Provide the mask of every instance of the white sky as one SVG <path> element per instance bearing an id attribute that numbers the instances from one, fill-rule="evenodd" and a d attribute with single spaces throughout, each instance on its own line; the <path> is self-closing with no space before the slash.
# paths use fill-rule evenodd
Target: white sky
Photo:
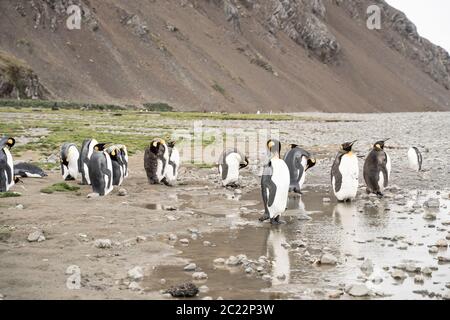
<path id="1" fill-rule="evenodd" d="M 450 53 L 450 0 L 386 0 L 387 3 L 399 10 L 404 12 L 411 21 L 415 24 L 420 35 L 426 38 L 432 42 L 444 48 Z"/>

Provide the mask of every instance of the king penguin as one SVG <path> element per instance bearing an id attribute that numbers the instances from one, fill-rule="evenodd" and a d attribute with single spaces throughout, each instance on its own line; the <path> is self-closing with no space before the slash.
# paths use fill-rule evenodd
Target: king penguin
<path id="1" fill-rule="evenodd" d="M 166 173 L 169 156 L 168 147 L 165 140 L 157 138 L 153 140 L 149 146 L 145 149 L 144 160 L 144 166 L 147 176 L 149 184 L 157 184 L 161 183 Z"/>
<path id="2" fill-rule="evenodd" d="M 48 176 L 41 168 L 37 166 L 30 163 L 24 162 L 19 162 L 21 163 L 16 163 L 14 166 L 14 177 L 33 178 L 42 178 Z"/>
<path id="3" fill-rule="evenodd" d="M 419 151 L 417 147 L 411 147 L 408 151 L 407 155 L 408 157 L 408 161 L 410 169 L 416 171 L 421 171 L 422 167 L 422 155 L 420 151 Z"/>
<path id="4" fill-rule="evenodd" d="M 168 142 L 168 150 L 169 160 L 167 165 L 167 169 L 165 173 L 165 175 L 163 179 L 163 183 L 170 186 L 173 186 L 176 182 L 178 176 L 178 172 L 180 164 L 180 155 L 178 150 L 175 146 L 175 141 L 170 141 L 172 142 Z"/>
<path id="5" fill-rule="evenodd" d="M 79 159 L 79 168 L 81 175 L 82 181 L 81 179 L 81 184 L 84 185 L 89 185 L 91 184 L 89 172 L 89 161 L 94 151 L 94 147 L 98 144 L 97 140 L 93 139 L 87 139 L 83 141 L 83 142 Z"/>
<path id="6" fill-rule="evenodd" d="M 333 163 L 331 171 L 331 182 L 334 194 L 338 201 L 344 202 L 347 201 L 352 201 L 356 196 L 358 188 L 359 171 L 358 158 L 352 151 L 353 146 L 356 141 L 343 143 Z"/>
<path id="7" fill-rule="evenodd" d="M 123 156 L 122 151 L 118 145 L 113 145 L 109 147 L 104 151 L 109 155 L 112 165 L 113 186 L 121 186 L 125 178 L 125 169 Z"/>
<path id="8" fill-rule="evenodd" d="M 60 157 L 61 163 L 61 172 L 64 180 L 68 181 L 69 180 L 76 180 L 78 176 L 80 170 L 79 165 L 80 154 L 77 146 L 73 143 L 64 143 L 61 147 Z"/>
<path id="9" fill-rule="evenodd" d="M 374 193 L 381 197 L 383 196 L 383 191 L 388 185 L 390 177 L 391 167 L 391 161 L 389 156 L 384 150 L 385 142 L 390 139 L 386 139 L 381 141 L 376 142 L 367 157 L 364 164 L 363 172 L 364 178 L 367 188 L 367 193 Z"/>
<path id="10" fill-rule="evenodd" d="M 10 137 L 4 137 L 0 139 L 0 192 L 5 192 L 9 191 L 11 187 L 15 184 L 14 169 L 13 157 L 12 156 L 10 150 L 15 144 L 15 139 Z"/>
<path id="11" fill-rule="evenodd" d="M 280 219 L 281 214 L 286 210 L 290 181 L 289 169 L 284 160 L 280 159 L 281 144 L 278 140 L 272 139 L 267 142 L 267 147 L 270 154 L 270 160 L 264 167 L 261 182 L 262 199 L 264 204 L 265 212 L 263 216 L 258 220 L 263 221 L 269 219 L 272 224 L 279 224 L 283 222 Z"/>
<path id="12" fill-rule="evenodd" d="M 218 163 L 218 171 L 222 182 L 222 186 L 226 187 L 228 186 L 237 187 L 239 182 L 239 170 L 247 167 L 249 163 L 248 158 L 236 149 L 230 149 L 226 150 L 220 155 Z"/>
<path id="13" fill-rule="evenodd" d="M 94 193 L 99 195 L 104 196 L 110 193 L 113 189 L 113 169 L 111 157 L 108 153 L 104 148 L 105 144 L 98 144 L 94 146 L 93 151 L 88 164 L 89 179 Z"/>
<path id="14" fill-rule="evenodd" d="M 289 169 L 290 175 L 290 184 L 289 191 L 301 194 L 301 189 L 304 183 L 306 176 L 306 171 L 311 168 L 316 164 L 316 160 L 311 157 L 310 153 L 294 144 L 290 144 L 291 149 L 285 154 L 284 159 Z"/>

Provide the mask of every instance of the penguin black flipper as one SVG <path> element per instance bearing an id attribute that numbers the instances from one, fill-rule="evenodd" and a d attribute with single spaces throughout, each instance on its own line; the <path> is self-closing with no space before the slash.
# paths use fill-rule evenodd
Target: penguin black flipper
<path id="1" fill-rule="evenodd" d="M 341 159 L 343 155 L 342 153 L 338 153 L 333 164 L 331 172 L 331 181 L 333 181 L 333 176 L 334 178 L 335 185 L 334 183 L 335 192 L 339 192 L 341 188 L 342 184 L 342 175 L 339 169 L 340 163 L 341 163 Z"/>
<path id="2" fill-rule="evenodd" d="M 4 153 L 4 152 L 1 148 L 0 150 L 0 192 L 6 192 L 7 184 L 8 186 L 7 173 L 10 171 L 6 169 L 8 166 L 6 156 Z"/>
<path id="3" fill-rule="evenodd" d="M 419 167 L 419 171 L 421 171 L 422 167 L 422 155 L 418 149 L 417 147 L 413 147 L 413 148 L 415 151 L 417 156 Z"/>
<path id="4" fill-rule="evenodd" d="M 294 162 L 295 167 L 298 171 L 297 170 L 298 174 L 296 181 L 298 183 L 299 183 L 303 175 L 304 171 L 305 168 L 303 166 L 301 162 L 302 156 L 301 154 L 297 154 L 295 157 Z"/>

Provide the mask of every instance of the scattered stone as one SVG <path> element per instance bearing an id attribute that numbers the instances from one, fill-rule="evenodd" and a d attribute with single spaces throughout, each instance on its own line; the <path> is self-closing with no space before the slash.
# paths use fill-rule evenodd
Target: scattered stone
<path id="1" fill-rule="evenodd" d="M 329 253 L 324 253 L 320 259 L 320 264 L 327 265 L 336 265 L 337 263 L 337 258 L 331 254 Z"/>
<path id="2" fill-rule="evenodd" d="M 408 249 L 408 245 L 405 243 L 401 243 L 397 248 L 400 250 L 406 250 Z"/>
<path id="3" fill-rule="evenodd" d="M 128 276 L 131 280 L 138 281 L 142 280 L 144 276 L 144 273 L 142 267 L 138 266 L 136 266 L 128 271 Z"/>
<path id="4" fill-rule="evenodd" d="M 423 207 L 428 208 L 438 208 L 440 207 L 440 203 L 439 198 L 431 198 L 424 202 Z"/>
<path id="5" fill-rule="evenodd" d="M 241 261 L 236 257 L 234 256 L 230 256 L 226 261 L 225 263 L 226 265 L 235 266 L 239 265 Z"/>
<path id="6" fill-rule="evenodd" d="M 290 243 L 291 247 L 295 249 L 298 248 L 304 248 L 306 247 L 306 243 L 301 240 L 296 240 Z"/>
<path id="7" fill-rule="evenodd" d="M 407 274 L 402 270 L 396 270 L 392 272 L 391 276 L 396 280 L 403 280 L 407 278 Z"/>
<path id="8" fill-rule="evenodd" d="M 136 241 L 139 242 L 144 242 L 148 239 L 144 236 L 137 236 Z"/>
<path id="9" fill-rule="evenodd" d="M 44 235 L 43 231 L 39 230 L 33 232 L 28 235 L 27 240 L 30 242 L 41 242 L 46 240 L 45 236 Z"/>
<path id="10" fill-rule="evenodd" d="M 209 291 L 210 290 L 209 287 L 205 286 L 207 285 L 201 285 L 203 286 L 199 287 L 199 291 L 203 293 L 205 293 Z"/>
<path id="11" fill-rule="evenodd" d="M 449 240 L 450 240 L 450 232 L 448 232 L 447 236 L 446 234 L 446 239 Z"/>
<path id="12" fill-rule="evenodd" d="M 375 284 L 379 284 L 383 282 L 383 278 L 379 276 L 375 276 L 372 280 L 373 283 Z"/>
<path id="13" fill-rule="evenodd" d="M 173 234 L 170 234 L 169 237 L 169 241 L 177 241 L 178 238 L 177 235 Z"/>
<path id="14" fill-rule="evenodd" d="M 162 284 L 162 285 L 166 284 L 167 280 L 166 282 L 166 279 L 162 278 L 161 280 L 160 278 L 160 284 Z"/>
<path id="15" fill-rule="evenodd" d="M 438 256 L 438 261 L 443 263 L 447 263 L 450 262 L 450 256 Z"/>
<path id="16" fill-rule="evenodd" d="M 141 286 L 139 285 L 140 284 L 134 281 L 133 281 L 129 284 L 128 288 L 133 291 L 138 291 L 142 290 Z"/>
<path id="17" fill-rule="evenodd" d="M 370 291 L 365 284 L 354 284 L 356 285 L 352 285 L 348 291 L 348 294 L 355 297 L 361 297 L 368 296 L 370 293 Z"/>
<path id="18" fill-rule="evenodd" d="M 21 204 L 18 204 L 18 206 L 17 204 L 15 208 L 21 210 L 25 209 L 23 208 L 25 207 Z"/>
<path id="19" fill-rule="evenodd" d="M 110 239 L 98 239 L 94 241 L 94 246 L 101 249 L 108 249 L 112 247 L 112 243 Z"/>
<path id="20" fill-rule="evenodd" d="M 221 265 L 225 264 L 225 259 L 223 258 L 218 258 L 216 259 L 212 262 L 216 265 Z"/>
<path id="21" fill-rule="evenodd" d="M 179 240 L 181 244 L 186 245 L 188 245 L 190 241 L 189 240 L 189 239 L 184 238 Z"/>
<path id="22" fill-rule="evenodd" d="M 439 247 L 443 248 L 446 247 L 444 248 L 448 247 L 448 243 L 446 239 L 441 239 L 437 241 L 435 245 L 435 246 L 439 248 Z"/>
<path id="23" fill-rule="evenodd" d="M 211 246 L 211 242 L 207 241 L 205 241 L 204 240 L 203 245 L 207 247 Z"/>
<path id="24" fill-rule="evenodd" d="M 272 277 L 269 275 L 263 275 L 262 278 L 263 281 L 272 281 Z"/>
<path id="25" fill-rule="evenodd" d="M 331 299 L 336 299 L 340 298 L 343 293 L 342 291 L 338 290 L 331 290 L 333 291 L 328 291 L 327 293 L 327 297 Z"/>
<path id="26" fill-rule="evenodd" d="M 195 272 L 192 274 L 192 278 L 195 280 L 203 280 L 208 279 L 208 277 L 206 273 L 204 272 Z"/>
<path id="27" fill-rule="evenodd" d="M 450 300 L 450 291 L 447 292 L 447 293 L 443 295 L 442 299 L 445 300 Z"/>
<path id="28" fill-rule="evenodd" d="M 435 220 L 437 215 L 437 213 L 435 212 L 430 211 L 426 211 L 423 216 L 424 219 L 429 220 Z"/>
<path id="29" fill-rule="evenodd" d="M 121 196 L 127 196 L 128 194 L 127 190 L 123 188 L 121 188 L 120 190 L 119 188 L 118 195 Z"/>
<path id="30" fill-rule="evenodd" d="M 428 267 L 426 267 L 421 270 L 422 274 L 429 276 L 432 274 L 432 270 Z"/>
<path id="31" fill-rule="evenodd" d="M 184 298 L 195 297 L 199 292 L 199 288 L 194 284 L 190 282 L 189 282 L 170 288 L 164 292 L 168 293 L 173 297 L 179 298 L 184 297 Z"/>
<path id="32" fill-rule="evenodd" d="M 168 221 L 175 221 L 178 219 L 172 215 L 167 215 L 166 217 Z"/>
<path id="33" fill-rule="evenodd" d="M 213 300 L 213 298 L 209 296 L 206 296 L 201 299 L 203 300 Z"/>
<path id="34" fill-rule="evenodd" d="M 417 283 L 424 283 L 424 277 L 421 275 L 416 275 L 414 278 L 414 282 Z"/>
<path id="35" fill-rule="evenodd" d="M 373 262 L 369 259 L 365 259 L 365 260 L 360 267 L 361 271 L 368 275 L 370 275 L 373 271 Z"/>
<path id="36" fill-rule="evenodd" d="M 184 271 L 195 271 L 197 267 L 195 263 L 191 263 L 189 264 L 184 267 Z"/>
<path id="37" fill-rule="evenodd" d="M 438 253 L 439 251 L 438 247 L 434 246 L 430 247 L 428 251 L 429 251 L 429 253 L 435 254 L 433 253 Z"/>
<path id="38" fill-rule="evenodd" d="M 412 273 L 416 273 L 421 271 L 421 268 L 416 266 L 413 264 L 408 264 L 405 269 L 408 272 Z"/>
<path id="39" fill-rule="evenodd" d="M 323 203 L 330 203 L 331 201 L 331 199 L 326 197 L 324 198 L 323 199 Z"/>
<path id="40" fill-rule="evenodd" d="M 97 193 L 89 193 L 87 196 L 87 198 L 98 198 L 101 196 Z"/>
<path id="41" fill-rule="evenodd" d="M 246 273 L 249 274 L 253 273 L 254 271 L 251 267 L 247 267 L 245 270 Z"/>

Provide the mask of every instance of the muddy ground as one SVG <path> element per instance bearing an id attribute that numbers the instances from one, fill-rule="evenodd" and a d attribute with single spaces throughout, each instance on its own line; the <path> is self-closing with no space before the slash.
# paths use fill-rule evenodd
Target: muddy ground
<path id="1" fill-rule="evenodd" d="M 445 113 L 415 114 L 302 114 L 301 118 L 288 121 L 203 120 L 204 130 L 243 129 L 247 132 L 269 128 L 279 130 L 282 143 L 296 143 L 313 152 L 319 163 L 309 171 L 302 196 L 291 195 L 284 219 L 288 223 L 278 227 L 256 221 L 262 211 L 258 172 L 260 161 L 255 160 L 262 151 L 250 152 L 252 166 L 244 170 L 240 190 L 230 190 L 220 187 L 213 163 L 184 162 L 178 185 L 174 187 L 148 185 L 143 168 L 143 154 L 137 145 L 130 159 L 130 176 L 121 187 L 127 190 L 127 196 L 119 196 L 119 187 L 106 197 L 94 199 L 85 198 L 91 191 L 87 185 L 74 192 L 43 194 L 40 189 L 61 181 L 58 169 L 49 167 L 49 176 L 43 179 L 26 179 L 12 189 L 23 195 L 15 198 L 0 199 L 0 293 L 3 299 L 172 299 L 163 290 L 205 272 L 208 279 L 193 280 L 201 289 L 198 299 L 264 298 L 269 299 L 449 299 L 450 275 L 450 256 L 447 245 L 450 239 L 450 155 L 448 141 L 450 134 L 450 113 Z M 354 151 L 365 157 L 373 141 L 388 137 L 393 138 L 386 146 L 394 164 L 390 186 L 383 199 L 365 195 L 361 173 L 358 199 L 351 205 L 338 204 L 330 192 L 329 173 L 339 142 L 359 139 Z M 52 133 L 45 131 L 47 114 L 39 113 L 39 124 L 23 126 L 35 114 L 9 110 L 1 115 L 9 121 L 1 128 L 8 134 L 18 122 L 23 125 L 22 137 L 37 131 L 41 142 Z M 152 117 L 145 125 L 150 132 L 153 125 L 164 131 L 192 127 L 193 120 Z M 20 147 L 16 160 L 47 162 L 51 155 L 32 148 L 34 141 Z M 413 144 L 423 152 L 424 172 L 411 172 L 407 166 L 406 152 Z M 68 288 L 66 270 L 75 264 L 81 272 L 81 288 L 73 290 Z M 28 235 L 36 230 L 43 231 L 46 241 L 28 242 Z M 143 278 L 132 280 L 127 271 L 137 266 L 143 269 Z M 137 126 L 128 128 L 127 133 L 117 132 L 117 140 L 133 131 L 141 137 L 143 131 Z M 106 249 L 97 247 L 98 239 L 110 239 Z M 184 271 L 185 265 L 195 263 L 191 271 Z M 115 124 L 106 129 L 115 135 Z M 210 139 L 208 143 L 214 145 L 218 141 Z"/>

